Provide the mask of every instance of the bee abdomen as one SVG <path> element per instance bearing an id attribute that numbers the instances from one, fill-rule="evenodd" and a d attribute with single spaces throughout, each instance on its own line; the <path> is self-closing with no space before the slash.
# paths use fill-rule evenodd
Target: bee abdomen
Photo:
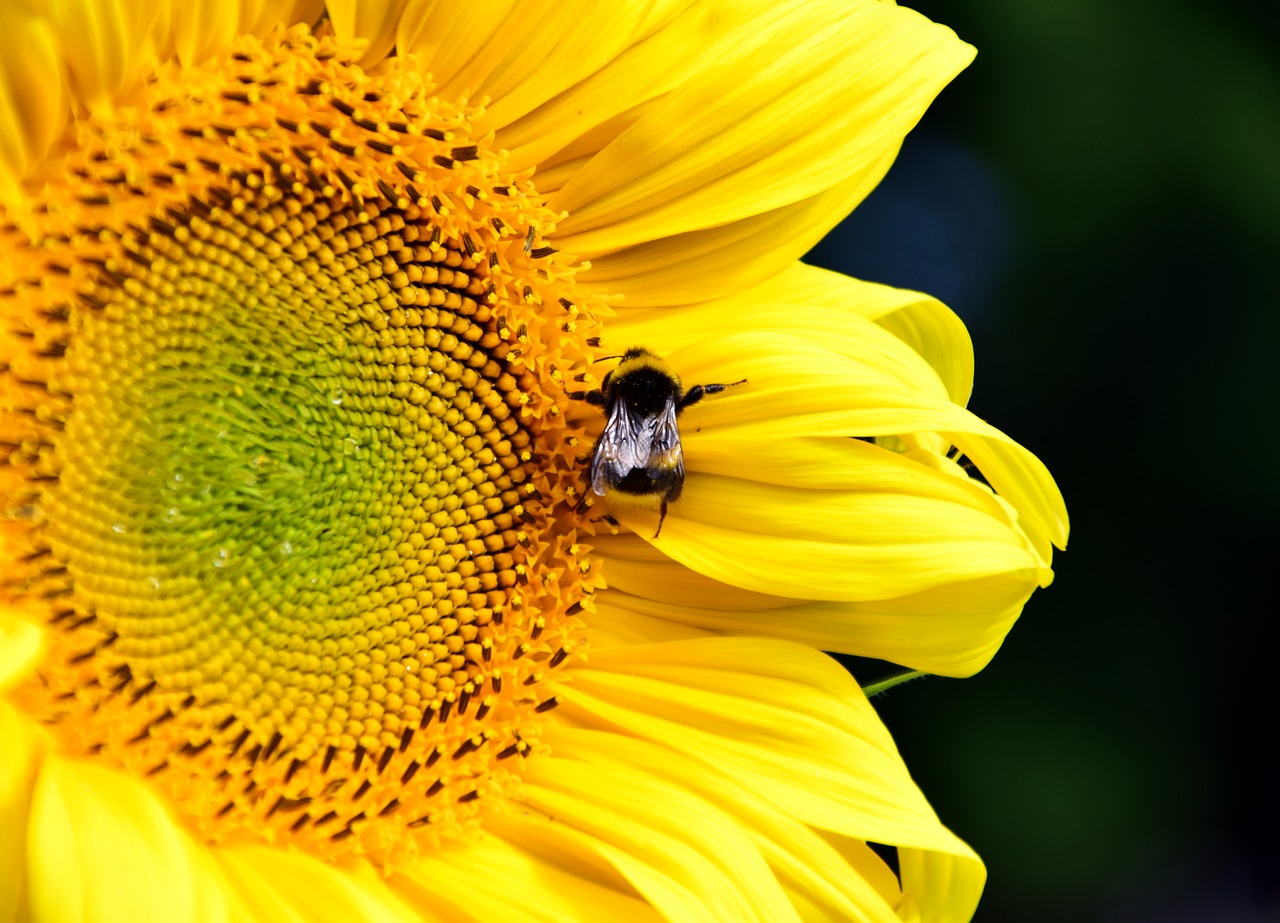
<path id="1" fill-rule="evenodd" d="M 652 496 L 659 495 L 669 502 L 676 500 L 682 491 L 683 483 L 683 474 L 677 469 L 635 468 L 612 484 L 612 489 L 625 494 L 640 496 Z"/>

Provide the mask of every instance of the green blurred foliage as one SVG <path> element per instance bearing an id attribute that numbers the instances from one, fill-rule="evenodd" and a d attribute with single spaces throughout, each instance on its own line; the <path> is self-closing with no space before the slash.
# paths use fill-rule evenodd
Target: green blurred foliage
<path id="1" fill-rule="evenodd" d="M 992 284 L 957 288 L 956 306 L 974 333 L 978 373 L 972 409 L 1037 452 L 1057 476 L 1072 515 L 1072 545 L 1055 560 L 1058 581 L 1034 597 L 993 664 L 972 680 L 915 682 L 875 700 L 938 813 L 987 860 L 991 879 L 977 918 L 983 921 L 1280 920 L 1280 849 L 1272 832 L 1280 818 L 1273 660 L 1277 645 L 1269 584 L 1280 514 L 1280 360 L 1280 31 L 1244 8 L 1184 2 L 988 2 L 911 4 L 979 47 L 978 59 L 935 104 L 882 188 L 816 251 L 813 259 L 863 277 L 928 289 L 933 265 L 972 250 L 968 237 L 994 242 L 981 254 Z M 858 259 L 902 202 L 943 201 L 939 214 L 901 223 L 899 249 L 918 261 L 887 278 Z M 952 146 L 973 157 L 999 201 L 948 213 L 967 193 L 943 188 L 929 151 Z M 946 240 L 915 252 L 941 226 Z"/>

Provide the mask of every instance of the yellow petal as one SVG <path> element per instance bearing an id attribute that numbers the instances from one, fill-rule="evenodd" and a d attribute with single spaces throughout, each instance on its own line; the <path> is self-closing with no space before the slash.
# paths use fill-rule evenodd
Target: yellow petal
<path id="1" fill-rule="evenodd" d="M 526 83 L 555 90 L 544 94 L 536 108 L 527 104 L 518 111 L 502 103 L 483 117 L 485 126 L 498 129 L 498 142 L 512 153 L 512 165 L 518 168 L 562 161 L 566 149 L 594 155 L 634 120 L 618 125 L 619 116 L 639 109 L 710 70 L 759 32 L 777 30 L 777 19 L 798 15 L 795 8 L 780 7 L 776 0 L 739 0 L 733 3 L 714 2 L 657 4 L 650 10 L 643 4 L 607 4 L 598 6 L 618 7 L 614 23 L 594 22 L 598 35 L 588 41 L 591 54 L 580 54 L 584 42 L 551 44 L 549 38 L 540 39 L 557 66 L 544 69 Z M 581 20 L 586 18 L 576 4 L 553 2 L 530 19 L 552 23 L 566 11 Z M 617 125 L 617 130 L 601 135 L 600 126 Z M 584 137 L 594 137 L 595 145 L 583 145 Z M 486 81 L 485 91 L 492 94 L 491 81 Z M 571 32 L 578 39 L 580 29 Z"/>
<path id="2" fill-rule="evenodd" d="M 56 31 L 52 23 L 36 16 L 19 4 L 3 3 L 0 7 L 0 34 L 5 37 L 6 47 L 0 58 L 0 203 L 16 204 L 22 200 L 18 182 L 31 171 L 62 131 L 69 113 L 66 71 L 59 51 Z"/>
<path id="3" fill-rule="evenodd" d="M 825 842 L 851 866 L 862 878 L 887 900 L 893 901 L 897 906 L 901 907 L 902 889 L 898 876 L 886 866 L 885 860 L 864 842 L 825 831 L 819 831 Z"/>
<path id="4" fill-rule="evenodd" d="M 556 754 L 596 766 L 609 767 L 619 764 L 643 769 L 653 776 L 671 780 L 736 818 L 743 828 L 743 835 L 752 841 L 800 912 L 801 919 L 870 920 L 898 920 L 893 908 L 901 897 L 893 873 L 864 845 L 856 866 L 811 828 L 796 821 L 774 807 L 768 792 L 741 785 L 735 778 L 700 760 L 692 759 L 661 745 L 622 734 L 557 726 L 546 739 Z"/>
<path id="5" fill-rule="evenodd" d="M 369 66 L 384 58 L 397 42 L 397 31 L 407 0 L 328 0 L 327 7 L 330 21 L 338 40 L 346 42 L 358 39 L 368 42 L 360 59 L 361 64 Z"/>
<path id="6" fill-rule="evenodd" d="M 4 690 L 19 681 L 35 662 L 41 648 L 41 632 L 36 626 L 7 612 L 0 610 L 0 690 Z"/>
<path id="7" fill-rule="evenodd" d="M 32 792 L 38 770 L 48 750 L 48 741 L 42 730 L 6 702 L 0 701 L 0 793 L 0 878 L 0 920 L 27 919 L 31 913 L 26 909 L 25 876 L 27 831 Z M 0 650 L 3 650 L 4 639 L 0 639 Z"/>
<path id="8" fill-rule="evenodd" d="M 816 599 L 867 600 L 901 596 L 952 583 L 1003 574 L 1019 574 L 1030 580 L 1049 578 L 1021 535 L 993 511 L 919 492 L 901 494 L 872 487 L 841 491 L 770 485 L 740 479 L 690 473 L 680 503 L 671 510 L 658 540 L 663 552 L 688 567 L 720 581 L 760 592 Z M 611 511 L 619 521 L 645 537 L 656 532 L 656 516 L 616 505 Z M 954 480 L 918 465 L 921 478 L 933 475 L 933 487 Z M 753 443 L 747 440 L 737 445 L 740 453 L 751 452 Z"/>
<path id="9" fill-rule="evenodd" d="M 745 838 L 736 818 L 663 778 L 627 766 L 591 764 L 551 756 L 528 762 L 522 801 L 572 830 L 611 864 L 666 917 L 673 920 L 783 921 L 799 919 L 757 849 Z"/>
<path id="10" fill-rule="evenodd" d="M 324 11 L 324 0 L 241 0 L 237 3 L 214 0 L 172 0 L 167 4 L 158 5 L 160 12 L 154 33 L 162 58 L 176 57 L 185 68 L 196 65 L 229 48 L 238 34 L 265 35 L 274 29 L 300 22 L 314 23 Z"/>
<path id="11" fill-rule="evenodd" d="M 832 660 L 807 647 L 765 639 L 736 638 L 689 641 L 593 653 L 590 668 L 575 671 L 573 685 L 563 690 L 565 715 L 582 724 L 625 733 L 664 745 L 732 777 L 746 787 L 769 793 L 771 804 L 797 821 L 851 838 L 942 854 L 956 878 L 972 886 L 953 893 L 977 895 L 986 872 L 973 852 L 941 824 L 909 776 L 886 730 L 852 678 Z M 910 888 L 939 882 L 927 876 L 903 883 Z M 954 908 L 957 917 L 972 913 L 972 905 Z"/>
<path id="12" fill-rule="evenodd" d="M 621 293 L 620 316 L 627 317 L 636 309 L 701 302 L 732 295 L 784 271 L 860 203 L 879 182 L 897 154 L 894 147 L 874 166 L 812 197 L 722 226 L 677 234 L 602 255 L 583 253 L 592 263 L 577 277 L 603 293 Z"/>
<path id="13" fill-rule="evenodd" d="M 972 916 L 971 908 L 977 905 L 985 884 L 985 875 L 976 874 L 972 863 L 962 856 L 946 853 L 908 849 L 899 849 L 899 860 L 904 892 L 904 900 L 900 912 L 903 920 L 921 923 L 967 923 Z"/>
<path id="14" fill-rule="evenodd" d="M 654 909 L 614 872 L 576 842 L 554 829 L 518 815 L 498 814 L 488 820 L 495 831 L 468 845 L 429 852 L 391 879 L 393 887 L 446 921 L 504 920 L 551 921 L 605 920 L 626 923 L 656 923 L 660 919 Z"/>
<path id="15" fill-rule="evenodd" d="M 783 336 L 783 347 L 800 335 L 820 346 L 856 362 L 872 362 L 882 374 L 881 384 L 910 388 L 950 402 L 949 391 L 932 368 L 895 336 L 890 336 L 871 321 L 853 313 L 820 306 L 780 303 L 758 303 L 740 296 L 698 305 L 633 312 L 625 311 L 607 324 L 609 342 L 657 344 L 662 354 L 670 355 L 682 378 L 691 382 L 709 380 L 692 376 L 689 362 L 681 353 L 704 353 L 701 343 L 729 331 L 748 330 L 755 334 Z M 738 355 L 725 352 L 719 365 L 727 371 L 739 367 Z M 844 365 L 827 363 L 820 372 L 832 374 Z M 739 380 L 743 375 L 738 373 L 728 380 Z M 715 404 L 721 404 L 726 398 L 717 398 Z M 731 393 L 739 398 L 741 389 Z"/>
<path id="16" fill-rule="evenodd" d="M 751 307 L 768 307 L 792 317 L 807 316 L 808 311 L 819 308 L 840 313 L 851 313 L 875 322 L 907 344 L 931 365 L 945 384 L 952 401 L 962 406 L 967 404 L 972 387 L 974 364 L 972 343 L 964 323 L 946 306 L 930 296 L 921 293 L 854 279 L 841 274 L 795 262 L 751 288 L 722 301 L 700 307 L 696 310 L 735 312 Z M 808 326 L 824 331 L 819 322 Z M 629 312 L 623 311 L 623 318 L 630 320 Z"/>
<path id="17" fill-rule="evenodd" d="M 213 854 L 237 901 L 251 909 L 255 919 L 269 921 L 362 920 L 421 920 L 420 912 L 410 908 L 392 892 L 381 876 L 363 860 L 353 860 L 341 866 L 335 866 L 308 855 L 263 847 L 214 849 Z"/>
<path id="18" fill-rule="evenodd" d="M 297 23 L 314 24 L 325 11 L 324 0 L 240 0 L 239 33 L 264 36 L 277 27 L 284 27 Z"/>
<path id="19" fill-rule="evenodd" d="M 522 36 L 521 17 L 515 14 L 517 0 L 494 0 L 473 4 L 448 3 L 437 0 L 408 0 L 395 31 L 397 53 L 416 55 L 420 70 L 431 75 L 438 93 L 454 98 L 484 95 L 483 81 L 489 67 L 509 53 Z M 507 31 L 508 22 L 516 28 Z"/>
<path id="20" fill-rule="evenodd" d="M 614 646 L 677 640 L 708 636 L 710 631 L 697 626 L 612 604 L 601 596 L 612 591 L 597 592 L 595 612 L 590 620 L 591 630 L 591 645 L 593 650 Z"/>
<path id="21" fill-rule="evenodd" d="M 754 607 L 739 605 L 735 609 L 723 598 L 734 589 L 694 574 L 707 585 L 690 587 L 690 571 L 670 561 L 667 568 L 610 560 L 604 570 L 611 589 L 597 593 L 593 631 L 597 625 L 609 640 L 654 641 L 676 640 L 683 632 L 705 631 L 776 638 L 808 644 L 818 649 L 878 659 L 939 675 L 968 676 L 982 669 L 996 653 L 1035 586 L 1035 581 L 1008 575 L 956 583 L 909 595 L 874 601 L 796 601 L 760 594 Z"/>
<path id="22" fill-rule="evenodd" d="M 53 920 L 84 919 L 158 920 L 224 920 L 223 886 L 211 864 L 203 859 L 204 848 L 193 843 L 175 824 L 155 796 L 138 781 L 92 764 L 53 758 L 46 760 L 35 785 L 29 822 L 27 866 L 29 903 L 34 917 Z"/>
<path id="23" fill-rule="evenodd" d="M 744 34 L 727 56 L 667 96 L 590 161 L 570 182 L 549 198 L 550 208 L 569 212 L 558 229 L 557 245 L 573 253 L 603 252 L 670 235 L 727 223 L 805 199 L 880 163 L 885 152 L 895 147 L 939 90 L 969 62 L 973 52 L 944 27 L 934 25 L 911 11 L 878 2 L 796 2 L 776 7 L 776 19 Z"/>
<path id="24" fill-rule="evenodd" d="M 161 23 L 161 33 L 168 41 L 160 43 L 163 56 L 174 55 L 184 67 L 190 67 L 229 47 L 236 34 L 239 21 L 239 4 L 216 0 L 170 0 L 167 19 Z"/>
<path id="25" fill-rule="evenodd" d="M 422 69 L 432 74 L 441 95 L 489 100 L 476 122 L 478 133 L 498 129 L 497 144 L 513 152 L 507 164 L 516 171 L 536 164 L 582 132 L 641 101 L 614 86 L 613 108 L 591 110 L 554 104 L 548 112 L 538 107 L 608 64 L 657 21 L 669 15 L 663 8 L 672 4 L 595 3 L 590 0 L 534 0 L 516 5 L 509 2 L 462 6 L 411 0 L 399 25 L 396 41 L 399 52 L 417 54 Z M 504 128 L 534 110 L 539 110 L 514 131 Z M 527 146 L 529 131 L 542 142 L 535 147 Z M 577 88 L 568 95 L 581 95 Z"/>
<path id="26" fill-rule="evenodd" d="M 47 0 L 46 15 L 56 31 L 62 56 L 69 70 L 71 87 L 75 96 L 92 112 L 108 107 L 121 94 L 137 84 L 154 64 L 156 52 L 153 33 L 161 11 L 156 3 L 95 2 L 91 0 Z"/>
<path id="27" fill-rule="evenodd" d="M 668 357 L 687 382 L 730 381 L 746 375 L 750 382 L 713 401 L 706 401 L 689 410 L 684 427 L 733 425 L 733 438 L 747 442 L 808 436 L 875 436 L 925 432 L 938 433 L 958 448 L 980 469 L 985 479 L 1026 519 L 1058 547 L 1064 547 L 1068 529 L 1065 505 L 1052 477 L 1038 458 L 1003 433 L 931 390 L 939 386 L 937 376 L 910 347 L 869 322 L 858 338 L 829 343 L 830 348 L 784 334 L 746 334 L 709 338 Z"/>

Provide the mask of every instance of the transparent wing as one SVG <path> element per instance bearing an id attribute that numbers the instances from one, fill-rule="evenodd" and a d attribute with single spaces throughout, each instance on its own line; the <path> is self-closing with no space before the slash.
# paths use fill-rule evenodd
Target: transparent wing
<path id="1" fill-rule="evenodd" d="M 677 424 L 677 409 L 674 401 L 668 401 L 662 413 L 651 419 L 652 429 L 645 466 L 672 475 L 677 479 L 682 478 L 684 473 L 682 450 Z"/>
<path id="2" fill-rule="evenodd" d="M 650 448 L 654 433 L 656 418 L 633 415 L 624 400 L 618 400 L 610 411 L 604 432 L 596 444 L 590 467 L 590 480 L 593 491 L 599 495 L 604 495 L 612 484 L 626 476 L 632 469 L 645 466 L 648 462 L 651 452 Z M 671 417 L 674 421 L 674 407 Z"/>

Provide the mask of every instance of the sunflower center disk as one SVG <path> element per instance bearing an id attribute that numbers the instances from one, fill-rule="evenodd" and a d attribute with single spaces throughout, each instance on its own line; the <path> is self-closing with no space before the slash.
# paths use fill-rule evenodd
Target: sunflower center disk
<path id="1" fill-rule="evenodd" d="M 257 170 L 226 167 L 227 157 L 205 157 L 182 176 L 189 194 L 139 222 L 112 222 L 110 181 L 101 196 L 80 193 L 75 224 L 31 241 L 32 251 L 65 242 L 52 267 L 76 292 L 16 280 L 6 289 L 22 313 L 55 326 L 6 349 L 29 351 L 9 363 L 7 388 L 29 398 L 8 440 L 32 490 L 28 596 L 45 604 L 55 626 L 41 675 L 23 694 L 73 745 L 148 777 L 213 840 L 267 829 L 321 850 L 403 855 L 407 842 L 454 835 L 518 779 L 518 757 L 535 744 L 540 713 L 556 703 L 540 680 L 582 643 L 575 613 L 596 576 L 578 563 L 571 518 L 555 512 L 574 492 L 573 433 L 563 421 L 557 378 L 584 358 L 560 302 L 571 286 L 513 231 L 485 247 L 505 225 L 489 210 L 469 220 L 464 206 L 486 187 L 511 192 L 480 164 L 457 178 L 452 160 L 423 175 L 388 141 L 383 161 L 363 162 L 346 143 L 325 147 L 326 159 L 298 145 L 299 106 L 324 112 L 312 131 L 331 141 L 349 115 L 362 130 L 444 137 L 427 112 L 358 113 L 344 98 L 372 98 L 364 76 L 307 42 L 286 49 L 294 92 L 263 117 L 263 94 L 282 96 L 278 74 L 260 95 L 243 93 L 253 54 L 238 56 L 221 132 L 177 124 L 179 133 L 263 165 Z M 87 151 L 77 175 L 139 172 L 107 156 Z M 504 224 L 532 226 L 542 215 L 513 203 Z"/>

